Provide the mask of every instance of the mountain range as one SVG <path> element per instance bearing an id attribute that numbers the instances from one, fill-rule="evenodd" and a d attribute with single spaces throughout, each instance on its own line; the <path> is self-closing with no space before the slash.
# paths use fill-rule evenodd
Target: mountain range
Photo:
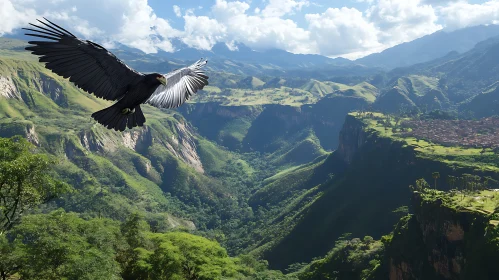
<path id="1" fill-rule="evenodd" d="M 433 33 L 412 41 L 398 45 L 378 53 L 372 54 L 362 58 L 355 60 L 355 62 L 371 67 L 382 67 L 389 70 L 399 67 L 403 67 L 434 60 L 444 56 L 452 52 L 463 53 L 469 51 L 478 43 L 492 37 L 499 36 L 499 25 L 482 25 L 470 27 L 449 32 L 444 30 Z"/>
<path id="2" fill-rule="evenodd" d="M 321 71 L 329 72 L 333 75 L 355 75 L 351 72 L 357 72 L 361 75 L 372 74 L 361 67 L 392 69 L 430 61 L 441 57 L 453 52 L 463 53 L 473 48 L 477 43 L 495 36 L 499 36 L 499 25 L 481 25 L 456 30 L 450 32 L 442 30 L 415 40 L 392 47 L 379 53 L 375 53 L 353 61 L 343 58 L 331 58 L 319 55 L 301 54 L 294 54 L 283 50 L 273 49 L 262 51 L 255 51 L 241 43 L 236 44 L 230 48 L 224 43 L 216 43 L 211 50 L 202 50 L 191 48 L 178 39 L 173 39 L 172 44 L 176 51 L 171 53 L 160 50 L 154 54 L 146 54 L 139 50 L 117 43 L 112 51 L 118 53 L 121 58 L 157 62 L 155 69 L 167 70 L 176 67 L 176 64 L 182 61 L 192 61 L 202 57 L 212 60 L 214 70 L 251 75 L 286 75 L 290 71 L 293 76 L 293 70 L 308 70 L 314 72 L 310 76 L 325 76 Z M 6 37 L 24 40 L 29 40 L 26 36 L 18 31 L 12 34 L 6 35 Z M 351 69 L 342 74 L 344 68 Z M 296 72 L 294 76 L 300 76 Z M 140 64 L 136 65 L 140 68 Z"/>

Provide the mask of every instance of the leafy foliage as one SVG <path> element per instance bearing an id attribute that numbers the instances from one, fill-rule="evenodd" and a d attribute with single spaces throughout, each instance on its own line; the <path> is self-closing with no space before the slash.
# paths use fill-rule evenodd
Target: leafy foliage
<path id="1" fill-rule="evenodd" d="M 224 279 L 266 279 L 263 275 L 276 275 L 276 279 L 284 279 L 283 273 L 268 271 L 266 262 L 258 261 L 250 255 L 243 255 L 239 258 L 228 257 L 227 251 L 216 242 L 199 236 L 180 231 L 161 233 L 153 233 L 140 215 L 132 214 L 123 224 L 109 219 L 95 218 L 87 220 L 81 218 L 75 213 L 68 213 L 61 209 L 46 214 L 25 215 L 20 224 L 16 225 L 6 234 L 0 236 L 0 251 L 3 255 L 0 259 L 0 278 L 5 279 L 16 274 L 23 279 L 184 279 L 192 280 L 199 279 L 207 280 Z"/>
<path id="2" fill-rule="evenodd" d="M 48 214 L 42 214 L 25 216 L 21 224 L 17 225 L 7 234 L 7 238 L 10 242 L 6 245 L 8 250 L 7 254 L 16 258 L 10 262 L 15 264 L 16 272 L 24 279 L 118 279 L 119 266 L 114 257 L 117 249 L 121 243 L 118 238 L 119 228 L 117 222 L 106 219 L 96 219 L 88 221 L 83 220 L 73 213 L 65 213 L 62 209 Z"/>
<path id="3" fill-rule="evenodd" d="M 366 236 L 361 240 L 357 238 L 350 240 L 338 240 L 334 248 L 322 259 L 313 261 L 303 272 L 299 273 L 299 279 L 307 280 L 310 279 L 334 279 L 338 280 L 343 279 L 375 279 L 370 275 L 374 275 L 375 271 L 380 265 L 384 251 L 384 245 L 379 241 L 375 241 L 371 236 Z"/>
<path id="4" fill-rule="evenodd" d="M 51 167 L 56 161 L 45 154 L 34 154 L 33 151 L 35 147 L 25 139 L 20 137 L 13 137 L 11 138 L 0 138 L 0 233 L 6 229 L 10 228 L 26 210 L 55 198 L 60 194 L 69 190 L 69 186 L 59 181 L 52 178 Z"/>

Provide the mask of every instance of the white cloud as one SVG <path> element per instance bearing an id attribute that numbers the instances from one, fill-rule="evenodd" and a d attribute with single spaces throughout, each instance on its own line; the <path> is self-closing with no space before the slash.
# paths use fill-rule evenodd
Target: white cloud
<path id="1" fill-rule="evenodd" d="M 281 17 L 288 14 L 292 13 L 296 10 L 301 10 L 302 7 L 309 5 L 309 1 L 281 0 L 269 0 L 268 5 L 262 10 L 262 15 L 266 17 Z"/>
<path id="2" fill-rule="evenodd" d="M 227 35 L 227 28 L 216 20 L 204 16 L 184 15 L 185 24 L 184 31 L 182 38 L 183 42 L 190 46 L 194 46 L 200 49 L 209 50 L 218 42 L 224 42 Z"/>
<path id="3" fill-rule="evenodd" d="M 432 5 L 423 4 L 418 0 L 379 0 L 376 4 L 371 6 L 366 13 L 368 20 L 374 24 L 379 30 L 378 38 L 381 43 L 389 46 L 403 42 L 409 41 L 434 32 L 442 28 L 437 22 L 438 18 Z"/>
<path id="4" fill-rule="evenodd" d="M 172 28 L 169 23 L 165 19 L 157 17 L 152 8 L 147 4 L 147 0 L 128 0 L 126 8 L 122 16 L 122 26 L 116 38 L 121 42 L 125 42 L 130 45 L 146 52 L 155 52 L 159 49 L 166 51 L 173 51 L 173 47 L 169 41 L 164 39 L 172 38 L 176 35 L 180 35 L 180 32 Z"/>
<path id="5" fill-rule="evenodd" d="M 330 8 L 321 14 L 309 14 L 305 16 L 309 24 L 311 38 L 317 45 L 321 54 L 331 56 L 342 56 L 354 58 L 382 50 L 397 44 L 409 41 L 434 32 L 442 28 L 437 22 L 438 18 L 433 7 L 422 3 L 418 0 L 378 0 L 373 2 L 365 13 L 353 8 Z"/>
<path id="6" fill-rule="evenodd" d="M 245 14 L 245 13 L 249 8 L 250 7 L 248 3 L 239 1 L 231 1 L 231 2 L 224 0 L 216 0 L 215 4 L 212 8 L 212 10 L 215 15 L 217 19 L 226 19 L 234 16 L 235 17 L 240 16 Z"/>
<path id="7" fill-rule="evenodd" d="M 215 4 L 212 8 L 212 12 L 217 20 L 227 28 L 227 35 L 225 38 L 230 41 L 236 41 L 241 42 L 252 48 L 259 49 L 278 48 L 299 53 L 312 53 L 316 51 L 314 43 L 309 40 L 309 32 L 302 28 L 298 27 L 294 21 L 274 16 L 249 15 L 246 13 L 250 7 L 248 3 L 239 1 L 235 1 L 229 2 L 225 0 L 217 0 Z"/>
<path id="8" fill-rule="evenodd" d="M 176 5 L 173 5 L 173 9 L 175 14 L 177 17 L 181 17 L 182 15 L 180 7 Z"/>
<path id="9" fill-rule="evenodd" d="M 232 49 L 237 49 L 237 42 L 243 43 L 254 49 L 278 48 L 297 53 L 318 53 L 330 56 L 344 56 L 353 58 L 382 50 L 390 46 L 415 39 L 443 28 L 452 29 L 481 24 L 496 23 L 499 19 L 499 0 L 493 0 L 480 4 L 470 4 L 464 0 L 355 0 L 351 2 L 363 2 L 368 7 L 366 11 L 348 7 L 336 8 L 318 5 L 312 0 L 266 0 L 260 5 L 254 6 L 250 0 L 218 0 L 208 9 L 208 13 L 202 16 L 196 15 L 201 7 L 185 9 L 173 4 L 174 20 L 183 20 L 184 24 L 183 30 L 178 30 L 172 27 L 167 19 L 158 17 L 146 0 L 0 0 L 0 34 L 8 33 L 44 15 L 88 39 L 95 40 L 108 46 L 114 46 L 119 42 L 149 52 L 155 52 L 159 50 L 174 51 L 169 39 L 178 37 L 189 46 L 202 49 L 209 49 L 218 42 L 223 42 Z M 293 19 L 302 18 L 301 25 L 288 17 L 294 14 Z M 306 14 L 311 7 L 320 12 Z"/>
<path id="10" fill-rule="evenodd" d="M 482 4 L 470 4 L 464 1 L 460 1 L 438 9 L 438 13 L 440 17 L 445 23 L 446 29 L 451 30 L 457 29 L 470 26 L 474 26 L 484 24 L 495 24 L 499 23 L 499 1 L 489 1 Z"/>
<path id="11" fill-rule="evenodd" d="M 68 1 L 54 0 L 50 1 L 16 0 L 0 0 L 0 32 L 11 32 L 14 27 L 26 26 L 28 22 L 32 22 L 37 18 L 44 16 L 83 35 L 85 38 L 105 42 L 108 46 L 118 42 L 141 49 L 146 52 L 155 52 L 159 49 L 167 51 L 174 51 L 168 39 L 176 36 L 180 36 L 181 32 L 171 27 L 167 20 L 156 16 L 152 8 L 148 5 L 147 0 L 76 0 Z"/>
<path id="12" fill-rule="evenodd" d="M 306 18 L 309 24 L 310 39 L 317 44 L 319 53 L 331 56 L 335 56 L 353 52 L 361 52 L 380 47 L 377 36 L 378 31 L 372 23 L 368 22 L 361 12 L 354 8 L 344 8 L 339 9 L 337 8 L 329 8 L 325 13 L 319 14 L 307 14 Z"/>
<path id="13" fill-rule="evenodd" d="M 33 18 L 36 14 L 35 10 L 31 9 L 16 9 L 12 3 L 8 0 L 0 0 L 0 36 L 6 33 L 9 33 L 20 26 L 26 25 L 32 17 Z"/>

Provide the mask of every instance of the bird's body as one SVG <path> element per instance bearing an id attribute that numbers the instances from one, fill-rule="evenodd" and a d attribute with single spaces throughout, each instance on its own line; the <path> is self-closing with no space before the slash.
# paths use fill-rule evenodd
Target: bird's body
<path id="1" fill-rule="evenodd" d="M 150 74 L 139 73 L 129 67 L 102 46 L 87 40 L 83 41 L 59 26 L 47 20 L 48 23 L 38 21 L 46 27 L 30 24 L 38 29 L 24 28 L 38 33 L 27 35 L 49 39 L 55 41 L 32 41 L 28 43 L 33 45 L 26 48 L 36 55 L 40 55 L 40 62 L 46 62 L 45 67 L 57 74 L 66 78 L 82 89 L 98 97 L 108 100 L 116 101 L 116 103 L 109 107 L 91 114 L 95 120 L 108 128 L 121 131 L 137 126 L 142 126 L 146 121 L 140 105 L 145 103 L 160 108 L 175 108 L 181 105 L 191 96 L 208 84 L 207 77 L 200 69 L 208 62 L 201 59 L 190 66 L 179 69 L 165 75 L 156 73 Z"/>
<path id="2" fill-rule="evenodd" d="M 140 107 L 140 105 L 147 101 L 161 83 L 156 78 L 157 74 L 144 75 L 144 76 L 134 84 L 131 84 L 126 94 L 113 105 L 100 111 L 93 113 L 92 116 L 96 121 L 109 128 L 116 128 L 121 131 L 127 127 L 131 128 L 135 126 L 141 126 L 145 123 L 145 118 Z"/>

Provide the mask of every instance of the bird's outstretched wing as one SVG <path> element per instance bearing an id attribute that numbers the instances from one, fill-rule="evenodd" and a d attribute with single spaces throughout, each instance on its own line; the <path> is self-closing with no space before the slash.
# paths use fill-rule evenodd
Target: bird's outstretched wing
<path id="1" fill-rule="evenodd" d="M 201 59 L 190 66 L 179 69 L 169 73 L 165 77 L 167 82 L 166 85 L 160 85 L 146 102 L 146 103 L 159 108 L 175 108 L 181 105 L 199 90 L 204 88 L 204 86 L 208 85 L 208 77 L 201 69 L 208 61 Z"/>
<path id="2" fill-rule="evenodd" d="M 33 45 L 25 48 L 34 54 L 40 56 L 39 61 L 46 62 L 45 67 L 51 70 L 62 77 L 67 78 L 76 85 L 87 92 L 92 93 L 96 96 L 108 100 L 116 100 L 122 97 L 127 91 L 129 86 L 139 81 L 144 75 L 132 69 L 103 47 L 90 41 L 85 41 L 81 40 L 63 28 L 44 18 L 47 22 L 39 21 L 41 25 L 29 24 L 37 29 L 22 28 L 36 33 L 26 33 L 26 35 L 52 40 L 50 41 L 29 41 L 28 43 Z"/>

